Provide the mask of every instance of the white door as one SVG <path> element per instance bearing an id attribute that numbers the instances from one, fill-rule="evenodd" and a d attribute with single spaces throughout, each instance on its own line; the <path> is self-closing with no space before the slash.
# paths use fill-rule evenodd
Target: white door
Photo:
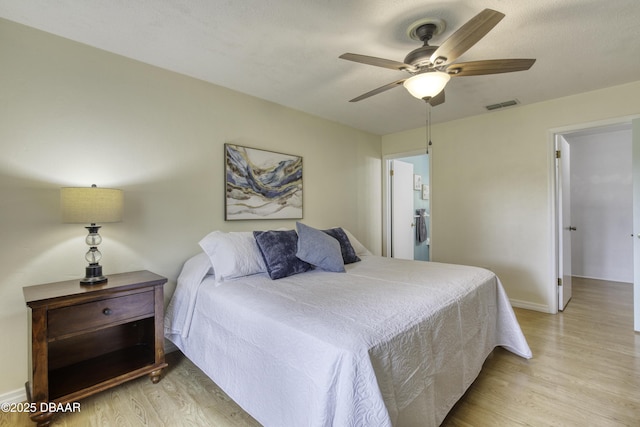
<path id="1" fill-rule="evenodd" d="M 413 194 L 413 164 L 397 160 L 391 160 L 391 167 L 392 172 L 391 181 L 391 256 L 395 258 L 408 259 L 414 260 L 414 225 Z"/>
<path id="2" fill-rule="evenodd" d="M 640 119 L 635 119 L 632 123 L 632 147 L 633 205 L 633 238 L 634 242 L 633 247 L 634 283 L 634 331 L 640 331 Z"/>
<path id="3" fill-rule="evenodd" d="M 558 263 L 558 309 L 563 311 L 571 297 L 571 232 L 575 230 L 571 223 L 570 200 L 570 145 L 562 135 L 556 135 L 556 152 L 560 154 L 556 156 L 557 179 L 556 182 L 557 187 L 558 225 L 559 234 L 558 239 L 558 252 L 560 255 Z"/>

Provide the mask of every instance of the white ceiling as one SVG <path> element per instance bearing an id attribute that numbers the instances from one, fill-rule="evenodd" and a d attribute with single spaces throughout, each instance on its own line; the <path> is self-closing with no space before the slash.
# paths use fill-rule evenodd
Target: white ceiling
<path id="1" fill-rule="evenodd" d="M 460 57 L 458 61 L 507 58 L 536 58 L 538 62 L 528 71 L 497 75 L 453 78 L 446 88 L 446 103 L 433 108 L 432 121 L 436 123 L 478 114 L 491 114 L 483 106 L 513 99 L 526 104 L 640 80 L 640 1 L 635 0 L 174 0 L 0 0 L 1 17 L 112 52 L 381 135 L 425 126 L 425 104 L 399 87 L 356 103 L 347 102 L 358 95 L 409 75 L 402 72 L 337 59 L 340 54 L 350 52 L 402 61 L 407 53 L 421 44 L 406 37 L 406 29 L 411 23 L 425 17 L 442 18 L 447 26 L 445 32 L 431 40 L 430 45 L 439 45 L 458 28 L 484 8 L 490 8 L 505 13 L 506 17 L 484 38 Z"/>

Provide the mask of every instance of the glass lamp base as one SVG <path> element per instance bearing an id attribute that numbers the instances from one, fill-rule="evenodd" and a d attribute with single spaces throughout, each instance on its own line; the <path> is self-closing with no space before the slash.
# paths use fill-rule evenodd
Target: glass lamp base
<path id="1" fill-rule="evenodd" d="M 102 275 L 102 266 L 95 264 L 91 264 L 85 268 L 85 277 L 79 281 L 81 285 L 93 285 L 105 283 L 108 281 L 107 277 Z"/>

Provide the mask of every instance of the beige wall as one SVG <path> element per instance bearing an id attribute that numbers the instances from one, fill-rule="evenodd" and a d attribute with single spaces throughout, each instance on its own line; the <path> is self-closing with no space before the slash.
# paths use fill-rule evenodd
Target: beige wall
<path id="1" fill-rule="evenodd" d="M 513 304 L 553 313 L 555 303 L 552 275 L 554 270 L 552 221 L 553 205 L 553 164 L 551 135 L 556 129 L 640 114 L 640 82 L 485 114 L 433 126 L 432 169 L 431 185 L 432 257 L 434 261 L 462 263 L 490 268 L 499 275 Z M 426 131 L 422 128 L 383 137 L 383 156 L 424 148 Z M 432 113 L 437 118 L 437 106 Z"/>
<path id="2" fill-rule="evenodd" d="M 83 226 L 59 223 L 59 186 L 76 185 L 112 186 L 125 190 L 125 215 L 123 223 L 105 224 L 102 230 L 105 273 L 146 268 L 169 277 L 166 295 L 171 293 L 182 262 L 198 250 L 197 241 L 212 229 L 247 230 L 294 225 L 293 221 L 245 221 L 228 223 L 223 220 L 223 143 L 230 142 L 304 156 L 304 221 L 316 226 L 344 225 L 377 254 L 381 249 L 381 156 L 424 149 L 425 128 L 379 137 L 251 97 L 78 44 L 0 19 L 0 220 L 0 361 L 0 395 L 22 389 L 27 376 L 27 331 L 22 286 L 79 277 L 83 273 L 85 245 Z M 478 116 L 434 126 L 432 133 L 432 254 L 434 260 L 485 266 L 497 272 L 515 304 L 552 312 L 553 300 L 549 282 L 552 269 L 552 182 L 551 129 L 640 114 L 640 82 Z"/>
<path id="3" fill-rule="evenodd" d="M 23 388 L 27 375 L 27 321 L 22 286 L 78 278 L 84 273 L 85 231 L 82 225 L 59 223 L 59 187 L 96 185 L 121 188 L 126 196 L 124 222 L 103 225 L 103 266 L 106 274 L 147 268 L 171 279 L 164 296 L 171 294 L 182 263 L 199 249 L 196 242 L 211 230 L 252 230 L 295 225 L 295 221 L 223 221 L 223 143 L 228 142 L 304 156 L 304 222 L 321 227 L 341 225 L 352 231 L 372 252 L 381 253 L 381 183 L 380 137 L 108 53 L 0 19 L 0 120 L 0 272 L 0 396 Z"/>

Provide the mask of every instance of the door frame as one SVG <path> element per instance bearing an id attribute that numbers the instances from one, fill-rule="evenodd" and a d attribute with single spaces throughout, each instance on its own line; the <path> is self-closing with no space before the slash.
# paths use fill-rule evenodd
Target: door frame
<path id="1" fill-rule="evenodd" d="M 640 238 L 640 219 L 638 212 L 640 201 L 637 196 L 640 191 L 638 187 L 640 168 L 632 168 L 633 191 L 632 202 L 633 204 L 632 211 L 634 215 L 633 220 L 633 252 L 634 264 L 633 275 L 634 279 L 633 288 L 634 331 L 640 334 L 640 270 L 638 257 L 640 256 L 640 241 L 637 239 Z M 632 165 L 640 162 L 640 118 L 637 117 L 632 120 L 631 129 L 632 127 Z"/>
<path id="2" fill-rule="evenodd" d="M 423 155 L 428 155 L 429 167 L 429 176 L 430 194 L 433 194 L 432 177 L 432 165 L 433 147 L 429 147 L 429 154 L 427 154 L 424 149 L 413 150 L 405 152 L 389 154 L 383 156 L 382 167 L 383 167 L 382 198 L 383 205 L 382 218 L 382 256 L 390 257 L 391 251 L 391 241 L 390 237 L 391 229 L 391 190 L 390 161 L 403 158 Z M 431 261 L 431 250 L 433 243 L 433 239 L 431 239 L 429 249 L 429 258 Z M 429 216 L 429 230 L 431 230 L 431 216 Z M 431 205 L 431 196 L 430 203 Z"/>
<path id="3" fill-rule="evenodd" d="M 556 244 L 558 252 L 557 266 L 558 276 L 558 285 L 556 288 L 558 296 L 558 310 L 563 312 L 571 297 L 572 280 L 571 261 L 571 257 L 572 235 L 571 230 L 572 222 L 570 206 L 571 191 L 570 182 L 571 175 L 570 146 L 564 134 L 555 133 L 555 144 L 556 153 L 560 152 L 560 157 L 556 154 L 555 164 L 556 162 L 556 198 L 558 233 Z"/>
<path id="4" fill-rule="evenodd" d="M 553 314 L 558 314 L 558 292 L 557 288 L 558 284 L 560 255 L 558 245 L 559 233 L 562 233 L 558 226 L 557 184 L 555 144 L 556 136 L 569 133 L 591 129 L 627 124 L 631 125 L 632 120 L 640 118 L 640 114 L 609 119 L 554 128 L 548 130 L 548 143 L 549 189 L 549 202 L 550 210 L 549 215 L 551 227 L 550 228 L 550 257 L 549 262 L 550 268 L 547 292 L 548 300 L 552 302 L 549 312 Z M 634 283 L 634 289 L 638 285 Z M 633 310 L 639 310 L 635 306 Z"/>

